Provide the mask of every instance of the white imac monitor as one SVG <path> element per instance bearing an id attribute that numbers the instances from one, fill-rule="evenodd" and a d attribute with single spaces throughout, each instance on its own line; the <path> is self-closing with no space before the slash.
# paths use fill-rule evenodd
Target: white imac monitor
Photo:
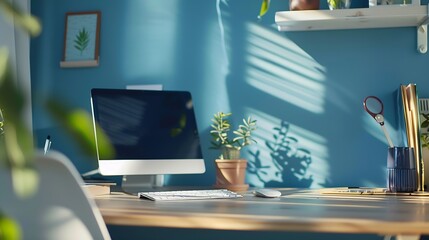
<path id="1" fill-rule="evenodd" d="M 91 89 L 91 105 L 94 125 L 99 171 L 103 175 L 147 175 L 170 174 L 191 174 L 204 173 L 205 169 L 191 95 L 188 91 L 162 91 L 115 89 Z M 105 132 L 114 148 L 114 157 L 107 157 L 99 145 L 96 123 Z"/>

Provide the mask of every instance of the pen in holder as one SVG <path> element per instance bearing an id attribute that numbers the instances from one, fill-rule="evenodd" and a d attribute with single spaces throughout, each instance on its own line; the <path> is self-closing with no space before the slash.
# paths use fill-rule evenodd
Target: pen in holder
<path id="1" fill-rule="evenodd" d="M 416 165 L 413 148 L 409 147 L 388 147 L 387 166 L 387 190 L 390 192 L 413 192 L 417 190 L 417 174 Z"/>
<path id="2" fill-rule="evenodd" d="M 52 141 L 51 140 L 50 136 L 48 135 L 45 141 L 44 150 L 44 155 L 46 155 L 50 149 Z"/>

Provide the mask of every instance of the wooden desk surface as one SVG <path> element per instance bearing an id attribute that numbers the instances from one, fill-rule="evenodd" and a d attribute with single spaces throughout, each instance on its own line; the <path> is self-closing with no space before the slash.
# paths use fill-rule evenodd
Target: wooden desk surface
<path id="1" fill-rule="evenodd" d="M 216 229 L 227 230 L 254 230 L 347 233 L 363 233 L 387 235 L 412 235 L 429 234 L 429 197 L 417 196 L 391 196 L 369 195 L 364 196 L 336 195 L 323 194 L 316 190 L 280 189 L 283 195 L 279 198 L 269 199 L 254 197 L 250 192 L 245 194 L 243 198 L 233 199 L 201 200 L 176 201 L 172 202 L 156 202 L 139 199 L 135 196 L 121 193 L 114 193 L 110 195 L 99 196 L 95 199 L 107 224 L 118 225 L 182 228 Z"/>

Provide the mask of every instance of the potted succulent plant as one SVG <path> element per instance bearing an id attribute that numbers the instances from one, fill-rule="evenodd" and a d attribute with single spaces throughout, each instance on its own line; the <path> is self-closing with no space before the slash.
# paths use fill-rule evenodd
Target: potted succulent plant
<path id="1" fill-rule="evenodd" d="M 291 11 L 300 10 L 315 10 L 319 9 L 320 1 L 321 0 L 289 0 L 289 8 Z M 268 12 L 270 5 L 271 0 L 262 0 L 260 11 L 258 18 L 260 18 Z M 336 1 L 337 2 L 342 0 L 327 0 L 328 2 L 332 1 Z M 346 1 L 350 1 L 352 0 L 348 0 Z"/>
<path id="2" fill-rule="evenodd" d="M 289 6 L 290 10 L 315 10 L 319 9 L 320 0 L 289 0 Z"/>
<path id="3" fill-rule="evenodd" d="M 245 176 L 247 165 L 247 160 L 241 158 L 240 155 L 242 148 L 257 142 L 252 138 L 252 133 L 256 128 L 256 120 L 254 120 L 250 117 L 243 119 L 243 124 L 240 124 L 236 130 L 232 130 L 231 129 L 231 125 L 228 117 L 233 114 L 229 113 L 217 112 L 214 116 L 212 120 L 211 130 L 210 133 L 212 137 L 211 148 L 221 150 L 219 158 L 215 160 L 216 170 L 216 182 L 215 187 L 220 188 L 226 188 L 233 191 L 246 191 L 249 185 L 245 183 Z M 230 132 L 232 131 L 233 137 L 231 137 Z"/>

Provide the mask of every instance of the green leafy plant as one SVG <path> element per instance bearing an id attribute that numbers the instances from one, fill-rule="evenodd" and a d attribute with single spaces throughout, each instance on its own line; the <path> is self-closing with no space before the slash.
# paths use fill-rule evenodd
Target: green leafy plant
<path id="1" fill-rule="evenodd" d="M 0 214 L 0 239 L 5 240 L 17 240 L 22 239 L 22 236 L 20 227 L 16 221 L 12 219 L 7 216 L 3 215 Z"/>
<path id="2" fill-rule="evenodd" d="M 2 113 L 0 120 L 0 168 L 4 168 L 10 171 L 11 175 L 13 188 L 16 195 L 22 198 L 28 197 L 37 192 L 39 181 L 39 176 L 37 171 L 33 167 L 32 160 L 35 153 L 35 149 L 32 142 L 33 137 L 25 122 L 25 94 L 16 82 L 16 76 L 13 74 L 9 65 L 9 51 L 7 47 L 0 47 L 0 108 Z M 74 139 L 81 146 L 85 153 L 93 155 L 95 150 L 92 122 L 90 115 L 86 111 L 80 110 L 73 110 L 57 100 L 50 98 L 44 103 L 47 109 L 57 121 Z M 37 36 L 41 31 L 41 26 L 38 19 L 19 10 L 7 0 L 0 0 L 0 10 L 5 13 L 4 16 L 12 19 L 16 26 L 20 27 L 32 36 Z M 0 239 L 20 239 L 19 223 L 15 223 L 14 220 L 0 212 Z M 113 150 L 107 137 L 103 135 L 102 140 L 104 147 L 110 150 L 109 154 L 113 154 Z"/>
<path id="3" fill-rule="evenodd" d="M 328 6 L 329 4 L 329 9 L 332 10 L 344 8 L 349 8 L 351 3 L 351 0 L 327 0 Z"/>
<path id="4" fill-rule="evenodd" d="M 240 124 L 237 129 L 232 131 L 235 137 L 231 138 L 229 134 L 231 130 L 231 126 L 230 122 L 228 118 L 233 114 L 229 113 L 218 112 L 213 116 L 210 134 L 211 134 L 212 138 L 211 144 L 213 149 L 221 149 L 224 153 L 219 157 L 222 159 L 230 159 L 235 157 L 231 155 L 230 151 L 234 150 L 239 152 L 242 148 L 256 142 L 252 137 L 252 133 L 256 128 L 256 120 L 254 120 L 250 117 L 243 119 L 243 124 Z"/>
<path id="5" fill-rule="evenodd" d="M 85 28 L 82 28 L 78 33 L 74 41 L 75 44 L 74 47 L 79 50 L 81 54 L 82 54 L 85 49 L 86 49 L 88 45 L 90 40 L 89 33 Z"/>
<path id="6" fill-rule="evenodd" d="M 426 148 L 429 149 L 429 135 L 427 134 L 421 134 L 421 138 L 420 136 L 422 148 Z"/>
<path id="7" fill-rule="evenodd" d="M 342 0 L 327 0 L 327 1 L 329 5 L 330 9 L 338 9 L 340 5 L 340 1 Z"/>
<path id="8" fill-rule="evenodd" d="M 2 12 L 7 19 L 16 24 L 31 35 L 31 36 L 35 36 L 39 35 L 42 29 L 40 22 L 37 18 L 29 14 L 22 12 L 13 5 L 11 1 L 5 0 L 0 0 L 0 10 L 4 10 Z"/>
<path id="9" fill-rule="evenodd" d="M 258 14 L 258 18 L 262 18 L 262 16 L 263 16 L 268 12 L 270 5 L 270 0 L 262 0 L 262 2 L 259 15 Z"/>
<path id="10" fill-rule="evenodd" d="M 34 148 L 32 144 L 32 137 L 24 121 L 25 95 L 16 83 L 15 77 L 10 69 L 9 62 L 9 51 L 7 47 L 0 47 L 0 107 L 2 110 L 2 133 L 0 140 L 0 164 L 4 164 L 11 169 L 13 184 L 16 194 L 24 197 L 35 192 L 38 181 L 37 175 L 31 165 L 31 156 L 34 152 Z M 17 25 L 21 27 L 33 36 L 39 35 L 41 28 L 39 22 L 36 18 L 21 12 L 7 1 L 0 0 L 0 8 L 6 12 L 6 16 L 12 19 L 16 19 Z"/>
<path id="11" fill-rule="evenodd" d="M 36 192 L 38 183 L 38 176 L 35 170 L 31 166 L 31 161 L 29 157 L 33 152 L 31 135 L 25 125 L 23 116 L 24 100 L 23 94 L 17 86 L 15 79 L 9 67 L 9 52 L 7 47 L 0 47 L 0 144 L 0 167 L 6 167 L 10 169 L 14 190 L 17 195 L 24 197 Z M 4 0 L 0 0 L 0 9 L 4 17 L 14 23 L 32 36 L 37 36 L 41 31 L 41 26 L 37 18 L 19 11 L 10 1 Z M 0 239 L 21 239 L 19 223 L 4 214 L 0 212 Z"/>
<path id="12" fill-rule="evenodd" d="M 420 137 L 422 148 L 426 148 L 429 149 L 429 134 L 425 132 L 428 132 L 429 124 L 429 114 L 423 113 L 421 113 L 422 118 L 423 116 L 423 121 L 421 121 L 421 131 L 426 133 L 422 133 L 420 136 Z"/>

